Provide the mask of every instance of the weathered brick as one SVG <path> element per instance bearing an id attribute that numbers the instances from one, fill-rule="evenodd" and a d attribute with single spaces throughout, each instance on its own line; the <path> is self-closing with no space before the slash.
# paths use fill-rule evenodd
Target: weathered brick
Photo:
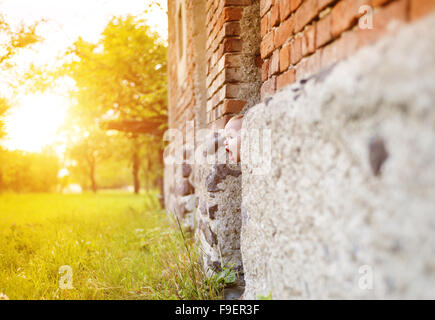
<path id="1" fill-rule="evenodd" d="M 270 63 L 270 59 L 267 59 L 263 61 L 262 68 L 262 82 L 266 81 L 268 79 L 269 67 Z"/>
<path id="2" fill-rule="evenodd" d="M 290 64 L 290 46 L 288 45 L 286 45 L 282 47 L 279 52 L 279 68 L 280 72 L 287 70 Z"/>
<path id="3" fill-rule="evenodd" d="M 270 20 L 271 26 L 276 26 L 279 24 L 280 20 L 280 16 L 279 3 L 275 0 L 275 3 L 272 7 L 270 14 Z"/>
<path id="4" fill-rule="evenodd" d="M 226 126 L 225 125 L 229 120 L 232 116 L 230 115 L 225 115 L 220 118 L 216 120 L 212 121 L 214 122 L 209 123 L 208 128 L 211 129 L 217 130 L 222 129 Z"/>
<path id="5" fill-rule="evenodd" d="M 313 74 L 319 71 L 321 66 L 321 50 L 318 50 L 312 55 L 306 58 L 299 63 L 296 67 L 296 80 L 298 81 L 302 79 L 304 79 Z"/>
<path id="6" fill-rule="evenodd" d="M 296 77 L 295 70 L 296 69 L 292 68 L 283 73 L 278 76 L 276 82 L 276 89 L 277 91 L 281 89 L 283 87 L 293 83 L 296 81 Z"/>
<path id="7" fill-rule="evenodd" d="M 296 33 L 302 30 L 310 21 L 316 17 L 317 13 L 317 0 L 305 0 L 300 7 L 296 10 L 295 15 L 295 31 Z"/>
<path id="8" fill-rule="evenodd" d="M 265 14 L 261 19 L 260 30 L 261 34 L 261 38 L 262 38 L 266 35 L 270 28 L 269 27 L 269 14 Z"/>
<path id="9" fill-rule="evenodd" d="M 324 8 L 328 6 L 336 0 L 318 0 L 317 9 L 319 11 L 323 10 Z"/>
<path id="10" fill-rule="evenodd" d="M 394 20 L 404 22 L 406 22 L 407 18 L 408 5 L 407 0 L 399 0 L 391 3 L 386 6 L 381 8 L 375 12 L 373 20 L 373 28 L 379 31 L 386 31 L 388 26 L 390 22 Z"/>
<path id="11" fill-rule="evenodd" d="M 290 15 L 291 11 L 291 0 L 280 0 L 279 5 L 280 16 L 280 20 L 283 21 Z"/>
<path id="12" fill-rule="evenodd" d="M 294 28 L 294 19 L 292 15 L 290 18 L 281 23 L 281 25 L 275 30 L 275 34 L 274 43 L 275 48 L 281 47 L 284 43 L 292 37 Z"/>
<path id="13" fill-rule="evenodd" d="M 310 26 L 306 28 L 303 35 L 302 44 L 302 55 L 305 56 L 314 52 L 316 48 L 316 25 L 310 25 Z"/>
<path id="14" fill-rule="evenodd" d="M 224 2 L 224 6 L 247 6 L 251 4 L 253 2 L 250 0 L 221 0 Z"/>
<path id="15" fill-rule="evenodd" d="M 291 2 L 290 6 L 291 12 L 294 12 L 301 4 L 303 0 L 291 0 Z"/>
<path id="16" fill-rule="evenodd" d="M 267 58 L 272 52 L 274 48 L 274 32 L 270 32 L 264 36 L 262 40 L 260 46 L 260 50 L 262 60 L 263 59 Z"/>
<path id="17" fill-rule="evenodd" d="M 231 52 L 238 52 L 242 50 L 242 41 L 241 39 L 233 38 L 225 38 L 223 41 L 223 43 L 224 53 Z"/>
<path id="18" fill-rule="evenodd" d="M 224 7 L 223 14 L 224 23 L 225 22 L 239 20 L 242 18 L 243 11 L 243 7 Z"/>
<path id="19" fill-rule="evenodd" d="M 238 67 L 242 66 L 242 62 L 241 55 L 237 53 L 226 53 L 223 55 L 224 63 L 224 67 Z"/>
<path id="20" fill-rule="evenodd" d="M 261 99 L 262 101 L 265 97 L 270 96 L 274 94 L 276 89 L 276 76 L 272 76 L 271 78 L 266 81 L 262 84 L 261 89 L 260 96 L 261 94 Z"/>
<path id="21" fill-rule="evenodd" d="M 279 49 L 276 49 L 273 53 L 271 58 L 270 60 L 269 73 L 269 77 L 279 72 L 280 66 L 280 61 L 279 57 L 280 57 L 279 53 Z"/>
<path id="22" fill-rule="evenodd" d="M 232 22 L 228 22 L 224 24 L 224 32 L 225 36 L 240 36 L 241 31 L 240 22 L 238 21 L 234 21 Z"/>
<path id="23" fill-rule="evenodd" d="M 220 115 L 231 114 L 236 114 L 240 112 L 246 104 L 247 102 L 244 100 L 229 99 L 225 99 L 221 105 L 220 106 L 221 110 L 220 111 Z"/>
<path id="24" fill-rule="evenodd" d="M 410 19 L 413 20 L 417 19 L 435 10 L 435 0 L 410 0 Z"/>
<path id="25" fill-rule="evenodd" d="M 333 37 L 338 37 L 341 33 L 350 28 L 355 24 L 360 16 L 359 10 L 361 6 L 370 4 L 370 0 L 343 0 L 338 2 L 336 6 L 332 9 L 332 18 L 331 31 Z"/>
<path id="26" fill-rule="evenodd" d="M 372 0 L 371 3 L 372 6 L 375 7 L 383 5 L 387 3 L 388 2 L 393 1 L 391 0 Z"/>
<path id="27" fill-rule="evenodd" d="M 296 65 L 302 58 L 302 37 L 298 36 L 300 37 L 296 37 L 290 44 L 290 60 L 293 65 Z"/>
<path id="28" fill-rule="evenodd" d="M 332 18 L 332 14 L 328 14 L 320 20 L 318 22 L 316 25 L 316 47 L 318 48 L 328 43 L 332 38 L 331 28 Z"/>
<path id="29" fill-rule="evenodd" d="M 260 15 L 262 18 L 264 14 L 271 8 L 273 1 L 274 0 L 260 0 Z"/>

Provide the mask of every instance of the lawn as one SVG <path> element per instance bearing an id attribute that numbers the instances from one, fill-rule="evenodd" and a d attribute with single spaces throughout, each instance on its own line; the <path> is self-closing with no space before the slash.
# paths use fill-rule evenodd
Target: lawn
<path id="1" fill-rule="evenodd" d="M 124 193 L 103 193 L 70 195 L 54 194 L 0 194 L 0 293 L 12 299 L 219 299 L 222 286 L 222 279 L 206 277 L 197 260 L 197 249 L 187 235 L 181 232 L 176 223 L 171 222 L 154 197 L 149 195 L 138 196 Z"/>

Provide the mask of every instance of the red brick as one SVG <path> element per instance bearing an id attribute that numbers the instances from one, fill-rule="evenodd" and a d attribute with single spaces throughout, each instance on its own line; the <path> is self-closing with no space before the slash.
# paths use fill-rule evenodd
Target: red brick
<path id="1" fill-rule="evenodd" d="M 321 67 L 321 50 L 316 51 L 313 55 L 312 55 L 306 58 L 302 61 L 296 66 L 296 80 L 298 81 L 307 77 L 319 71 Z"/>
<path id="2" fill-rule="evenodd" d="M 270 16 L 271 26 L 275 26 L 279 24 L 280 20 L 280 16 L 279 3 L 275 3 L 272 8 L 271 11 Z M 278 0 L 274 0 L 276 1 Z"/>
<path id="3" fill-rule="evenodd" d="M 265 97 L 270 96 L 274 94 L 276 89 L 276 76 L 272 76 L 271 78 L 266 81 L 262 84 L 261 89 L 260 96 L 261 94 L 261 99 L 262 101 Z"/>
<path id="4" fill-rule="evenodd" d="M 260 27 L 261 33 L 261 38 L 262 38 L 266 35 L 270 28 L 269 27 L 269 15 L 267 14 L 261 18 L 261 23 Z"/>
<path id="5" fill-rule="evenodd" d="M 269 77 L 279 72 L 280 66 L 280 59 L 279 49 L 276 49 L 273 53 L 271 59 L 270 58 L 269 73 Z"/>
<path id="6" fill-rule="evenodd" d="M 290 6 L 291 12 L 294 12 L 301 4 L 303 0 L 291 0 L 291 2 Z"/>
<path id="7" fill-rule="evenodd" d="M 318 48 L 328 43 L 332 38 L 331 28 L 332 16 L 333 15 L 329 14 L 317 22 L 316 27 L 316 47 Z"/>
<path id="8" fill-rule="evenodd" d="M 283 21 L 290 15 L 291 11 L 291 0 L 280 0 L 279 4 L 280 12 L 280 17 L 281 21 Z"/>
<path id="9" fill-rule="evenodd" d="M 260 0 L 260 15 L 262 18 L 264 14 L 271 8 L 273 1 L 274 0 Z"/>
<path id="10" fill-rule="evenodd" d="M 435 0 L 411 0 L 410 3 L 410 16 L 411 20 L 414 20 L 419 18 L 435 10 Z"/>
<path id="11" fill-rule="evenodd" d="M 224 128 L 226 124 L 232 116 L 233 115 L 224 115 L 224 116 L 216 120 L 215 121 L 208 124 L 208 128 L 211 129 L 217 130 L 224 129 Z"/>
<path id="12" fill-rule="evenodd" d="M 372 5 L 374 7 L 380 6 L 386 4 L 388 2 L 393 1 L 391 0 L 372 0 L 371 6 Z"/>
<path id="13" fill-rule="evenodd" d="M 264 61 L 262 67 L 262 82 L 266 81 L 268 78 L 269 69 L 270 61 L 269 59 L 265 60 Z"/>
<path id="14" fill-rule="evenodd" d="M 296 33 L 302 30 L 311 20 L 317 16 L 317 0 L 305 0 L 302 4 L 297 10 L 295 14 L 295 31 Z"/>
<path id="15" fill-rule="evenodd" d="M 296 37 L 290 44 L 290 60 L 293 65 L 296 65 L 302 58 L 302 37 Z"/>
<path id="16" fill-rule="evenodd" d="M 375 12 L 373 20 L 373 28 L 378 30 L 376 31 L 386 31 L 388 26 L 390 22 L 394 20 L 404 22 L 407 20 L 407 10 L 408 12 L 407 0 L 400 0 L 391 3 L 386 6 L 381 8 Z"/>
<path id="17" fill-rule="evenodd" d="M 261 58 L 264 59 L 268 57 L 272 52 L 274 48 L 274 32 L 270 31 L 265 37 L 264 36 L 261 42 L 260 47 Z"/>
<path id="18" fill-rule="evenodd" d="M 318 4 L 317 7 L 318 11 L 320 11 L 324 9 L 324 8 L 328 6 L 336 0 L 318 0 Z"/>
<path id="19" fill-rule="evenodd" d="M 228 22 L 224 24 L 224 32 L 225 36 L 240 36 L 241 30 L 240 24 L 238 21 L 234 21 L 232 22 Z"/>
<path id="20" fill-rule="evenodd" d="M 241 7 L 225 7 L 223 11 L 223 16 L 224 22 L 231 21 L 240 20 L 242 17 L 243 12 L 243 8 Z"/>
<path id="21" fill-rule="evenodd" d="M 280 72 L 287 70 L 290 64 L 290 47 L 291 46 L 287 45 L 280 49 L 279 56 L 279 68 Z"/>
<path id="22" fill-rule="evenodd" d="M 296 69 L 292 68 L 277 77 L 276 84 L 276 89 L 277 91 L 281 89 L 283 87 L 293 83 L 296 81 L 296 77 L 295 70 Z"/>
<path id="23" fill-rule="evenodd" d="M 355 24 L 360 16 L 359 9 L 362 5 L 370 4 L 370 0 L 343 0 L 338 2 L 336 6 L 332 9 L 332 20 L 331 31 L 333 37 L 338 37 L 341 33 L 350 28 Z"/>
<path id="24" fill-rule="evenodd" d="M 252 3 L 251 0 L 221 0 L 224 2 L 224 6 L 247 6 L 251 4 Z"/>
<path id="25" fill-rule="evenodd" d="M 294 19 L 292 15 L 290 18 L 281 23 L 281 24 L 275 31 L 275 39 L 274 44 L 275 48 L 281 47 L 285 42 L 291 38 L 293 34 L 294 24 Z"/>
<path id="26" fill-rule="evenodd" d="M 302 42 L 302 55 L 305 56 L 314 52 L 316 48 L 316 26 L 314 25 L 310 25 L 312 26 L 307 27 L 304 32 Z"/>
<path id="27" fill-rule="evenodd" d="M 223 43 L 224 53 L 231 52 L 238 52 L 242 50 L 242 41 L 241 39 L 233 38 L 225 38 L 223 41 Z"/>
<path id="28" fill-rule="evenodd" d="M 224 54 L 224 67 L 238 67 L 242 66 L 242 62 L 240 54 L 236 53 L 228 53 Z"/>
<path id="29" fill-rule="evenodd" d="M 246 104 L 246 101 L 242 100 L 229 99 L 225 99 L 222 104 L 221 106 L 221 110 L 220 111 L 221 115 L 230 114 L 236 114 L 240 112 Z"/>

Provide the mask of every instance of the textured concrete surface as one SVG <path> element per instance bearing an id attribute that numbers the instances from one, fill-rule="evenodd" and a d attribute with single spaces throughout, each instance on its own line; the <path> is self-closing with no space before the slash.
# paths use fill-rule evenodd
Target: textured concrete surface
<path id="1" fill-rule="evenodd" d="M 248 151 L 246 132 L 242 139 L 242 194 L 243 198 L 242 211 L 243 221 L 241 245 L 246 285 L 244 298 L 251 299 L 272 293 L 273 299 L 435 298 L 435 32 L 435 18 L 433 15 L 413 25 L 405 27 L 376 45 L 362 50 L 350 59 L 307 80 L 282 89 L 269 100 L 250 109 L 244 120 L 243 129 L 272 129 L 272 159 L 270 173 L 263 175 L 252 175 L 252 166 L 244 160 Z"/>

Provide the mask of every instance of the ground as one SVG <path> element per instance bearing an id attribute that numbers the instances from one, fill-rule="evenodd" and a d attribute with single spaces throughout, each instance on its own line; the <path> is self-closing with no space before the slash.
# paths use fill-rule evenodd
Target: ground
<path id="1" fill-rule="evenodd" d="M 216 278 L 210 279 L 206 278 L 197 262 L 196 249 L 186 234 L 182 233 L 176 224 L 170 222 L 165 212 L 161 210 L 155 197 L 148 195 L 139 196 L 122 193 L 103 193 L 70 195 L 52 194 L 0 194 L 0 295 L 6 296 L 10 299 L 202 299 L 219 298 L 220 286 Z"/>

